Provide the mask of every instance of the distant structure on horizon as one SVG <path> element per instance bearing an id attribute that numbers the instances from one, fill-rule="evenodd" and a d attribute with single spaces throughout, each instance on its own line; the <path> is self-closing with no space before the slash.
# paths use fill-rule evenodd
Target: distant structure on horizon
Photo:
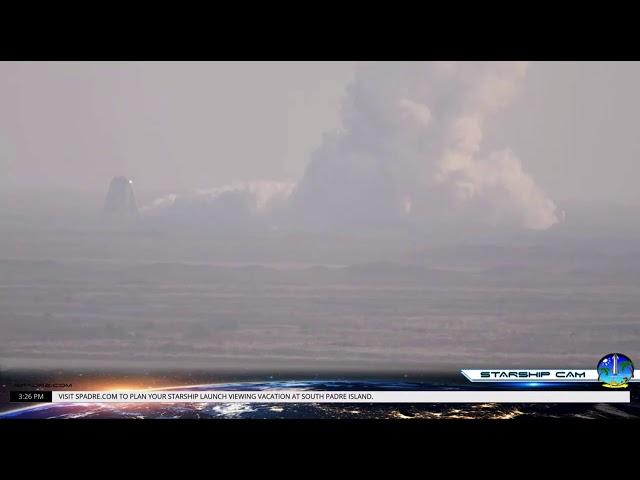
<path id="1" fill-rule="evenodd" d="M 111 181 L 104 205 L 104 213 L 111 218 L 118 220 L 138 220 L 139 214 L 132 186 L 132 181 L 123 176 L 116 176 Z"/>

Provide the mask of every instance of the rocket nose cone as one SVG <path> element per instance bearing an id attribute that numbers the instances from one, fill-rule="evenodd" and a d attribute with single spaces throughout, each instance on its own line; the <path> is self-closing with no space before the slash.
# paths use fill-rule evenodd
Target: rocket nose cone
<path id="1" fill-rule="evenodd" d="M 122 219 L 132 219 L 138 217 L 138 211 L 132 187 L 132 181 L 124 176 L 117 176 L 112 179 L 105 200 L 104 211 L 112 217 Z"/>

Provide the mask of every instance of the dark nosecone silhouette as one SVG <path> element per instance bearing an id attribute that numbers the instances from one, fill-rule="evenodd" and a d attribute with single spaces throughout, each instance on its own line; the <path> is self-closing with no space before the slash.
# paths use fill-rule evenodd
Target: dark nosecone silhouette
<path id="1" fill-rule="evenodd" d="M 134 220 L 138 218 L 139 214 L 132 187 L 132 182 L 124 176 L 117 176 L 112 179 L 105 201 L 104 211 L 110 218 L 125 220 Z"/>

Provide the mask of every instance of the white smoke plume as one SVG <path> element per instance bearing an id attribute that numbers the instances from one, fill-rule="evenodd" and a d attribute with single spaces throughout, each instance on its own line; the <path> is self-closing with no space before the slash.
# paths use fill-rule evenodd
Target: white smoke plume
<path id="1" fill-rule="evenodd" d="M 386 221 L 402 217 L 412 217 L 419 221 L 440 214 L 453 215 L 464 214 L 496 223 L 513 224 L 532 229 L 547 229 L 558 221 L 555 205 L 525 171 L 517 157 L 508 149 L 497 152 L 482 152 L 483 125 L 498 111 L 509 106 L 528 70 L 525 62 L 494 62 L 436 62 L 431 63 L 383 63 L 362 65 L 349 89 L 343 108 L 344 131 L 327 136 L 322 146 L 314 154 L 294 197 L 299 208 L 325 220 L 337 219 L 343 223 Z"/>
<path id="2" fill-rule="evenodd" d="M 528 64 L 520 62 L 412 62 L 408 63 L 378 63 L 361 65 L 347 91 L 342 110 L 343 130 L 326 134 L 320 147 L 313 153 L 302 179 L 296 184 L 263 181 L 236 184 L 207 191 L 200 191 L 186 197 L 174 196 L 156 200 L 155 209 L 196 210 L 220 217 L 235 215 L 250 217 L 285 214 L 290 222 L 315 226 L 372 225 L 406 221 L 424 222 L 439 216 L 536 229 L 546 229 L 558 222 L 557 207 L 525 170 L 519 160 L 510 149 L 485 153 L 482 148 L 484 126 L 495 113 L 509 106 L 526 74 Z"/>
<path id="3" fill-rule="evenodd" d="M 225 224 L 240 224 L 246 221 L 253 221 L 266 218 L 283 210 L 291 194 L 295 184 L 291 182 L 278 182 L 266 180 L 247 182 L 237 182 L 216 188 L 199 189 L 187 195 L 169 194 L 157 199 L 150 205 L 143 209 L 143 213 L 152 216 L 160 215 L 169 216 L 183 220 L 192 220 L 218 222 Z"/>

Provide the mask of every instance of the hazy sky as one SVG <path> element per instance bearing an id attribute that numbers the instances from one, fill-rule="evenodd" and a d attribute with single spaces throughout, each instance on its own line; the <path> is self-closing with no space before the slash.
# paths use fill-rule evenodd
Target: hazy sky
<path id="1" fill-rule="evenodd" d="M 320 143 L 324 131 L 334 128 L 338 122 L 339 106 L 346 84 L 354 74 L 351 63 L 266 63 L 259 62 L 179 63 L 44 63 L 0 63 L 0 165 L 3 183 L 26 186 L 59 186 L 105 190 L 112 176 L 120 174 L 135 178 L 138 188 L 176 188 L 209 187 L 237 180 L 268 178 L 295 179 L 300 175 L 310 151 Z"/>
<path id="2" fill-rule="evenodd" d="M 357 65 L 348 62 L 282 63 L 5 63 L 0 63 L 0 187 L 68 187 L 104 191 L 113 175 L 130 175 L 139 189 L 184 189 L 216 186 L 236 180 L 270 179 L 295 181 L 302 175 L 312 152 L 321 144 L 323 133 L 340 128 L 340 107 L 348 83 L 352 80 Z M 640 191 L 637 186 L 640 133 L 638 117 L 640 110 L 640 63 L 532 63 L 510 108 L 501 110 L 484 126 L 485 149 L 512 147 L 529 175 L 557 202 L 576 200 L 640 203 Z"/>

